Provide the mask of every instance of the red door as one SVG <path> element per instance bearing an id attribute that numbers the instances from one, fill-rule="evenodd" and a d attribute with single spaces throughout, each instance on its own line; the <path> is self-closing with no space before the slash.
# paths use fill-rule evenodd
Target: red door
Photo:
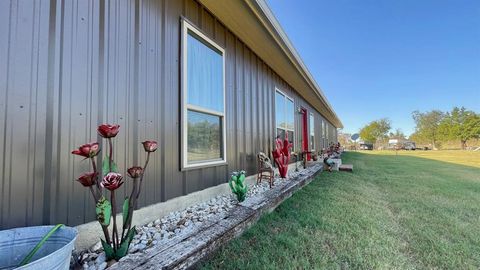
<path id="1" fill-rule="evenodd" d="M 304 108 L 301 109 L 302 113 L 302 150 L 303 152 L 307 152 L 309 151 L 308 146 L 309 148 L 309 144 L 308 137 L 309 139 L 308 133 L 308 129 L 307 125 L 308 121 L 308 114 L 306 109 Z M 309 160 L 311 159 L 310 154 L 309 152 L 307 155 L 307 160 Z"/>

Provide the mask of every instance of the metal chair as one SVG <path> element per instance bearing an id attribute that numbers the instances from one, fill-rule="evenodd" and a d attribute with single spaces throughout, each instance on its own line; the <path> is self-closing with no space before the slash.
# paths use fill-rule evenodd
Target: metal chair
<path id="1" fill-rule="evenodd" d="M 269 183 L 270 188 L 272 188 L 274 179 L 274 170 L 271 161 L 265 153 L 261 152 L 260 151 L 257 155 L 258 163 L 257 180 L 257 184 L 258 184 L 263 180 L 261 179 L 266 179 Z"/>

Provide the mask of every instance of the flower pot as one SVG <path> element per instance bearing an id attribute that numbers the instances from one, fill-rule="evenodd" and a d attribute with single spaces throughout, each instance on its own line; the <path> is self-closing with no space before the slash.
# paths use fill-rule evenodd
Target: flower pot
<path id="1" fill-rule="evenodd" d="M 74 246 L 74 242 L 77 236 L 77 231 L 73 228 L 64 226 L 55 231 L 34 255 L 30 263 L 20 267 L 18 266 L 27 255 L 41 240 L 54 226 L 36 226 L 34 227 L 26 227 L 0 231 L 0 270 L 11 269 L 23 269 L 60 270 L 65 270 L 69 269 L 71 254 Z"/>

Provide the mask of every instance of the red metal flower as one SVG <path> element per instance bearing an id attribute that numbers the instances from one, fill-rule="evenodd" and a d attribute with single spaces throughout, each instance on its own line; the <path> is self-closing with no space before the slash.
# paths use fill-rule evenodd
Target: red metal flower
<path id="1" fill-rule="evenodd" d="M 142 167 L 138 166 L 136 166 L 129 168 L 127 171 L 129 176 L 134 179 L 139 177 L 144 174 L 144 169 Z"/>
<path id="2" fill-rule="evenodd" d="M 142 142 L 142 143 L 146 152 L 154 152 L 158 149 L 157 148 L 158 145 L 156 141 L 146 141 Z"/>
<path id="3" fill-rule="evenodd" d="M 110 138 L 114 137 L 118 134 L 120 126 L 121 125 L 113 125 L 107 124 L 103 124 L 99 126 L 98 127 L 98 132 L 102 137 L 106 138 Z"/>
<path id="4" fill-rule="evenodd" d="M 98 174 L 99 173 L 93 172 L 88 172 L 83 174 L 77 179 L 75 179 L 79 182 L 84 186 L 86 187 L 93 186 L 95 183 L 96 178 Z"/>
<path id="5" fill-rule="evenodd" d="M 122 175 L 118 173 L 111 172 L 104 176 L 102 183 L 101 181 L 102 188 L 103 187 L 111 191 L 112 191 L 119 188 L 123 183 L 122 179 L 123 179 Z"/>
<path id="6" fill-rule="evenodd" d="M 100 149 L 99 146 L 100 145 L 96 142 L 92 143 L 90 143 L 82 145 L 77 149 L 73 150 L 71 153 L 73 154 L 82 156 L 87 158 L 91 158 L 97 155 Z"/>

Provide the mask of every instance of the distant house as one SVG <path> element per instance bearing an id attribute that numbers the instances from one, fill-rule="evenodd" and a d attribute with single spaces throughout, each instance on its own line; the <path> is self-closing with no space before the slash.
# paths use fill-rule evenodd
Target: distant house
<path id="1" fill-rule="evenodd" d="M 69 0 L 31 1 L 4 0 L 0 2 L 0 138 L 0 229 L 29 225 L 62 223 L 74 226 L 94 220 L 92 203 L 87 190 L 73 180 L 89 166 L 71 155 L 71 150 L 86 142 L 97 141 L 96 126 L 102 123 L 119 123 L 122 131 L 115 141 L 118 149 L 115 159 L 120 169 L 141 163 L 143 158 L 140 140 L 157 139 L 160 145 L 151 161 L 140 203 L 142 207 L 162 202 L 224 183 L 233 170 L 245 169 L 250 176 L 256 172 L 256 152 L 271 153 L 275 137 L 288 135 L 296 151 L 319 150 L 332 142 L 337 142 L 337 128 L 342 128 L 342 123 L 266 4 L 263 0 L 229 1 L 208 0 L 78 1 Z M 125 194 L 132 184 L 127 181 L 123 188 Z"/>
<path id="2" fill-rule="evenodd" d="M 401 148 L 403 144 L 403 142 L 406 140 L 402 139 L 389 139 L 388 144 L 388 148 L 391 149 Z"/>

